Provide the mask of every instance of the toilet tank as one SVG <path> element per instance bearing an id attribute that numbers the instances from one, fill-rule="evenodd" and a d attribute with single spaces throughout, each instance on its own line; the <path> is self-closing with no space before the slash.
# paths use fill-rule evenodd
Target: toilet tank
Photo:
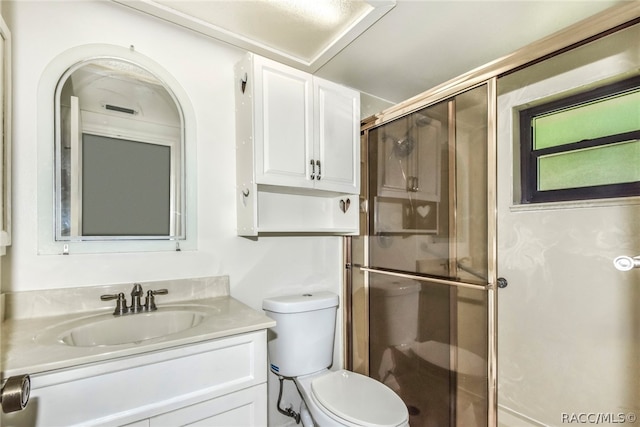
<path id="1" fill-rule="evenodd" d="M 275 374 L 287 377 L 297 377 L 320 371 L 331 366 L 333 361 L 333 351 L 338 295 L 330 292 L 317 292 L 263 299 L 263 309 L 268 317 L 276 320 L 276 326 L 270 329 L 268 345 L 270 368 Z"/>
<path id="2" fill-rule="evenodd" d="M 376 314 L 371 317 L 371 330 L 370 339 L 372 343 L 386 347 L 409 345 L 415 342 L 418 334 L 419 305 L 421 285 L 417 282 L 408 280 L 400 281 L 395 280 L 388 282 L 380 282 L 370 288 L 370 310 Z"/>

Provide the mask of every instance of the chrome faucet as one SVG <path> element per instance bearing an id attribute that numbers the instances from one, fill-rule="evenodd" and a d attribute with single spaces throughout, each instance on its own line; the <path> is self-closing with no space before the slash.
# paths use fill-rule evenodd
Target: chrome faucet
<path id="1" fill-rule="evenodd" d="M 135 283 L 131 292 L 131 304 L 129 308 L 129 311 L 134 314 L 140 312 L 142 309 L 141 298 L 143 295 L 142 287 L 139 283 Z"/>
<path id="2" fill-rule="evenodd" d="M 135 283 L 131 292 L 131 305 L 127 307 L 126 299 L 124 293 L 102 295 L 100 298 L 104 301 L 112 300 L 116 299 L 116 307 L 113 313 L 115 316 L 119 316 L 127 314 L 134 314 L 142 312 L 148 312 L 157 310 L 154 295 L 164 294 L 168 294 L 168 289 L 148 290 L 145 303 L 141 304 L 141 299 L 144 293 L 143 292 L 142 287 L 139 283 Z"/>

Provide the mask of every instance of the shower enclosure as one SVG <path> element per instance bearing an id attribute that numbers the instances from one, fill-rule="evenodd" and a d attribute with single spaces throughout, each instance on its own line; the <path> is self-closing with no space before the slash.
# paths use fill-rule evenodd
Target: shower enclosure
<path id="1" fill-rule="evenodd" d="M 387 120 L 362 125 L 362 153 L 361 236 L 346 238 L 347 270 L 347 334 L 346 357 L 348 367 L 383 382 L 399 394 L 408 407 L 411 426 L 487 426 L 495 402 L 495 270 L 495 80 L 491 80 L 466 91 L 416 107 Z"/>

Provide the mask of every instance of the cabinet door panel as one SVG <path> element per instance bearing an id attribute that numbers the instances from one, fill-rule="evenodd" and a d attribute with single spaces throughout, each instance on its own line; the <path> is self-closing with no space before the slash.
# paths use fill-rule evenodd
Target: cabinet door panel
<path id="1" fill-rule="evenodd" d="M 196 427 L 258 426 L 266 426 L 267 422 L 266 384 L 260 385 L 186 407 L 152 418 L 150 423 L 151 427 L 183 426 Z"/>
<path id="2" fill-rule="evenodd" d="M 419 200 L 424 201 L 440 201 L 440 181 L 442 148 L 447 136 L 443 134 L 441 122 L 432 118 L 429 123 L 416 126 L 406 119 L 392 122 L 385 126 L 384 130 L 377 132 L 378 153 L 378 195 L 384 197 Z M 406 146 L 411 148 L 406 151 L 400 150 L 402 140 L 414 142 Z"/>
<path id="3" fill-rule="evenodd" d="M 352 90 L 321 79 L 315 79 L 316 117 L 317 126 L 315 159 L 320 160 L 321 179 L 316 181 L 316 188 L 347 193 L 359 193 L 359 120 L 359 93 Z"/>
<path id="4" fill-rule="evenodd" d="M 314 183 L 309 180 L 309 164 L 312 133 L 311 124 L 311 77 L 305 73 L 289 70 L 283 71 L 275 64 L 268 62 L 261 66 L 257 63 L 256 106 L 256 128 L 256 140 L 264 143 L 256 143 L 256 179 L 259 184 L 310 186 Z"/>

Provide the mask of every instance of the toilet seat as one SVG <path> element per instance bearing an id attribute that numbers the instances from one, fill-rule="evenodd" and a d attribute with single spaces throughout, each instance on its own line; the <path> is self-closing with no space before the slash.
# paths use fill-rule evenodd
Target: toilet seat
<path id="1" fill-rule="evenodd" d="M 390 389 L 381 383 L 363 375 L 344 370 L 329 372 L 316 378 L 311 381 L 311 393 L 314 399 L 325 411 L 342 420 L 354 425 L 378 427 L 393 427 L 404 425 L 408 422 L 408 413 L 404 402 Z"/>

